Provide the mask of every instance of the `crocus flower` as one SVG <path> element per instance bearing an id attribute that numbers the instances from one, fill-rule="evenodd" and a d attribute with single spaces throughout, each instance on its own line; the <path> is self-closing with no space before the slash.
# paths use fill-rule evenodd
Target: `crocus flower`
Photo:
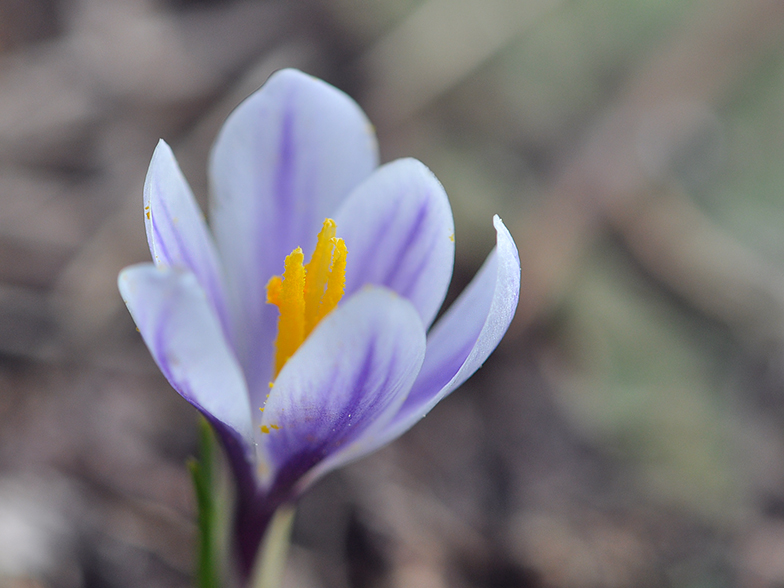
<path id="1" fill-rule="evenodd" d="M 173 387 L 211 422 L 226 450 L 237 486 L 235 541 L 242 573 L 248 574 L 260 542 L 276 508 L 291 501 L 323 474 L 369 453 L 401 435 L 479 368 L 506 332 L 518 301 L 520 269 L 516 246 L 499 217 L 493 218 L 498 243 L 470 285 L 434 325 L 454 268 L 454 229 L 450 205 L 441 184 L 421 162 L 404 158 L 379 167 L 374 130 L 359 107 L 341 91 L 296 70 L 280 70 L 231 114 L 217 137 L 210 159 L 211 206 L 209 230 L 169 146 L 161 140 L 154 152 L 144 188 L 144 213 L 149 247 L 154 261 L 125 268 L 119 276 L 119 289 L 155 361 Z"/>

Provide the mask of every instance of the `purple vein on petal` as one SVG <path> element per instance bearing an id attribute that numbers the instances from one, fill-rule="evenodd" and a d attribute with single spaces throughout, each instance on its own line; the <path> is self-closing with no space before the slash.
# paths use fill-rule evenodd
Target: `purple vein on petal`
<path id="1" fill-rule="evenodd" d="M 398 291 L 405 296 L 412 292 L 421 276 L 431 261 L 427 255 L 420 255 L 415 265 L 407 265 L 408 270 L 405 281 L 401 277 L 399 282 Z M 440 236 L 437 232 L 429 232 L 429 237 L 427 241 L 421 248 L 425 251 L 432 251 L 435 247 L 436 243 Z"/>
<path id="2" fill-rule="evenodd" d="M 428 201 L 422 201 L 413 221 L 409 227 L 404 238 L 400 240 L 394 245 L 395 249 L 395 254 L 384 254 L 390 259 L 395 259 L 396 263 L 390 264 L 383 276 L 373 275 L 373 283 L 386 286 L 394 290 L 399 294 L 404 296 L 408 295 L 424 265 L 428 262 L 427 256 L 421 256 L 415 271 L 410 272 L 409 278 L 404 286 L 394 282 L 404 268 L 408 250 L 415 244 L 420 233 L 427 220 L 429 210 Z M 360 275 L 366 275 L 375 263 L 375 259 L 378 254 L 378 249 L 383 249 L 384 242 L 395 239 L 395 230 L 399 224 L 398 219 L 400 211 L 398 208 L 398 214 L 386 216 L 376 230 L 377 240 L 377 248 L 367 247 L 358 254 L 362 257 L 351 262 Z"/>
<path id="3" fill-rule="evenodd" d="M 210 267 L 210 251 L 200 251 L 201 259 L 194 259 L 191 248 L 200 244 L 189 244 L 184 241 L 182 233 L 177 228 L 173 218 L 166 198 L 159 197 L 151 201 L 151 209 L 152 221 L 150 222 L 154 235 L 153 241 L 155 249 L 152 253 L 156 264 L 181 267 L 191 270 L 196 276 L 221 324 L 224 333 L 229 341 L 233 340 L 230 328 L 230 323 L 221 285 L 217 281 L 219 277 L 214 274 L 220 269 L 214 265 Z M 176 250 L 171 250 L 167 240 L 173 237 Z M 165 224 L 169 235 L 162 234 L 161 227 Z M 163 192 L 158 188 L 157 193 Z"/>
<path id="4" fill-rule="evenodd" d="M 202 267 L 201 263 L 193 259 L 189 249 L 183 241 L 180 233 L 175 229 L 167 206 L 162 201 L 157 204 L 164 209 L 165 213 L 164 217 L 171 228 L 170 233 L 175 236 L 182 264 L 195 273 L 210 302 L 212 307 L 219 319 L 227 340 L 232 341 L 227 312 L 223 298 L 221 288 L 216 282 L 216 278 L 210 269 Z M 169 258 L 169 253 L 161 234 L 156 221 L 152 225 L 157 238 L 156 249 L 162 247 L 164 256 Z"/>
<path id="5" fill-rule="evenodd" d="M 453 355 L 449 357 L 449 360 L 444 362 L 439 365 L 437 370 L 432 370 L 418 378 L 415 383 L 407 400 L 404 404 L 402 411 L 405 411 L 407 407 L 419 404 L 422 398 L 430 396 L 435 392 L 443 388 L 460 369 L 472 350 L 477 338 L 467 339 L 459 349 L 455 350 Z"/>
<path id="6" fill-rule="evenodd" d="M 497 246 L 489 256 L 472 281 L 430 332 L 428 339 L 428 349 L 422 369 L 406 401 L 395 419 L 398 423 L 397 434 L 406 429 L 401 424 L 416 414 L 422 415 L 439 400 L 458 386 L 479 368 L 501 339 L 513 317 L 518 302 L 520 273 L 519 257 L 511 236 L 497 215 L 493 220 L 497 233 Z"/>
<path id="7" fill-rule="evenodd" d="M 428 200 L 426 199 L 421 202 L 413 223 L 410 225 L 405 237 L 398 243 L 396 255 L 396 259 L 401 260 L 405 259 L 407 253 L 417 241 L 422 231 L 429 211 Z M 385 279 L 382 283 L 386 285 L 391 285 L 403 268 L 403 262 L 392 265 Z M 419 272 L 413 272 L 413 276 L 409 280 L 407 286 L 400 286 L 394 289 L 403 295 L 406 295 L 416 277 Z M 426 264 L 428 260 L 427 256 L 421 256 L 420 261 L 420 271 L 422 265 Z"/>
<path id="8" fill-rule="evenodd" d="M 349 442 L 369 424 L 366 420 L 364 428 L 359 420 L 359 426 L 351 428 L 351 415 L 356 415 L 361 406 L 367 383 L 372 373 L 376 354 L 375 342 L 370 342 L 364 353 L 360 368 L 350 385 L 352 392 L 346 404 L 341 408 L 340 415 L 336 418 L 325 417 L 323 414 L 314 419 L 314 426 L 322 430 L 329 429 L 328 433 L 320 438 L 307 443 L 299 443 L 299 447 L 287 447 L 283 453 L 287 457 L 279 466 L 278 473 L 272 487 L 293 487 L 308 471 L 333 452 Z M 337 365 L 331 372 L 329 377 L 322 385 L 324 390 L 333 390 L 340 375 Z M 364 407 L 363 412 L 372 411 L 378 406 L 379 398 Z M 386 389 L 390 384 L 389 372 L 377 388 Z M 306 431 L 302 430 L 297 433 L 298 439 L 306 439 L 310 436 Z M 396 358 L 392 357 L 393 365 Z"/>
<path id="9" fill-rule="evenodd" d="M 367 433 L 385 426 L 399 410 L 421 366 L 425 350 L 424 330 L 417 309 L 407 300 L 384 288 L 370 288 L 354 295 L 319 326 L 281 372 L 265 410 L 262 424 L 275 429 L 262 437 L 267 460 L 276 466 L 263 484 L 270 489 L 275 484 L 276 474 L 284 470 L 305 478 L 300 483 L 300 490 L 331 468 L 330 464 Z"/>
<path id="10" fill-rule="evenodd" d="M 182 397 L 204 414 L 213 418 L 196 399 L 189 384 L 185 381 L 175 378 L 170 366 L 177 361 L 171 357 L 171 355 L 164 352 L 166 348 L 166 321 L 160 321 L 155 331 L 153 351 L 154 356 L 164 360 L 158 362 L 159 368 L 167 380 L 177 391 Z M 162 307 L 161 316 L 170 316 L 174 311 L 175 299 L 169 299 L 166 305 Z"/>
<path id="11" fill-rule="evenodd" d="M 164 262 L 168 265 L 171 259 L 171 254 L 160 231 L 160 223 L 156 221 L 152 223 L 155 240 L 153 241 L 155 249 L 153 253 L 154 259 L 156 263 L 166 261 Z"/>
<path id="12" fill-rule="evenodd" d="M 368 283 L 383 285 L 412 301 L 425 325 L 431 323 L 444 299 L 452 271 L 454 244 L 448 240 L 454 229 L 446 194 L 431 172 L 420 162 L 410 159 L 403 159 L 382 166 L 349 197 L 337 214 L 338 230 L 345 239 L 351 259 L 347 268 L 346 294 L 354 293 Z"/>
<path id="13" fill-rule="evenodd" d="M 237 352 L 246 374 L 254 404 L 263 401 L 272 368 L 272 342 L 275 336 L 277 311 L 265 303 L 265 286 L 270 277 L 282 272 L 285 257 L 296 247 L 301 247 L 307 256 L 311 251 L 324 218 L 331 215 L 352 189 L 368 176 L 377 165 L 375 140 L 366 117 L 352 100 L 332 87 L 301 72 L 284 70 L 274 74 L 260 91 L 243 102 L 228 119 L 219 135 L 212 152 L 209 171 L 213 197 L 211 212 L 219 252 L 225 264 L 229 298 L 237 309 L 233 318 L 238 340 Z"/>
<path id="14" fill-rule="evenodd" d="M 286 248 L 281 237 L 291 233 L 291 223 L 294 219 L 295 193 L 295 187 L 294 183 L 296 168 L 294 141 L 294 116 L 291 108 L 287 106 L 282 114 L 282 120 L 280 130 L 278 157 L 273 184 L 273 199 L 274 205 L 273 218 L 278 220 L 275 226 L 275 230 L 278 236 L 275 240 L 278 245 Z M 290 98 L 286 103 L 291 104 Z M 285 253 L 279 250 L 278 254 Z M 260 254 L 265 255 L 264 250 Z"/>
<path id="15" fill-rule="evenodd" d="M 186 400 L 204 412 L 209 412 L 235 430 L 246 439 L 250 439 L 252 434 L 246 386 L 242 374 L 220 324 L 193 272 L 177 268 L 156 267 L 152 264 L 139 264 L 125 269 L 118 278 L 120 290 L 154 359 L 169 382 Z"/>

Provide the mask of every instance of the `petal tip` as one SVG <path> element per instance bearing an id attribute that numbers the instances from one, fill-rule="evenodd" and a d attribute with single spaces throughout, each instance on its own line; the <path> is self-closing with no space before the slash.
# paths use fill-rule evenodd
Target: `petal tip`
<path id="1" fill-rule="evenodd" d="M 518 273 L 520 270 L 519 252 L 515 242 L 510 232 L 498 214 L 493 215 L 493 224 L 497 234 L 497 246 L 504 251 L 501 253 L 511 254 L 513 257 L 518 267 Z"/>

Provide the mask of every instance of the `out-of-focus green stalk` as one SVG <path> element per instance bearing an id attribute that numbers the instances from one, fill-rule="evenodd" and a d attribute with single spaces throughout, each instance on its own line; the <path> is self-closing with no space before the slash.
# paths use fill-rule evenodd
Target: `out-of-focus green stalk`
<path id="1" fill-rule="evenodd" d="M 223 567 L 225 543 L 225 516 L 228 505 L 221 503 L 226 493 L 222 491 L 220 452 L 213 430 L 205 419 L 200 419 L 199 432 L 199 458 L 190 458 L 187 463 L 194 485 L 197 503 L 198 547 L 196 579 L 196 588 L 224 588 L 224 571 Z"/>

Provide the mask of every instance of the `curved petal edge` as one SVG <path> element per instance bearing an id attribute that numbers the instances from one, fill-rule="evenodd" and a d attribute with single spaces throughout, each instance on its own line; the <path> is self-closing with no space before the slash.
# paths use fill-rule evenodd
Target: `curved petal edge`
<path id="1" fill-rule="evenodd" d="M 218 320 L 209 304 L 206 296 L 193 273 L 177 268 L 157 267 L 149 262 L 128 267 L 121 272 L 118 278 L 119 290 L 152 356 L 167 379 L 179 394 L 211 419 L 216 419 L 234 430 L 252 446 L 253 439 L 247 390 L 240 367 L 225 338 Z"/>
<path id="2" fill-rule="evenodd" d="M 349 255 L 346 274 L 346 294 L 358 291 L 367 283 L 386 286 L 413 302 L 426 326 L 431 324 L 443 302 L 452 276 L 454 261 L 454 223 L 448 198 L 440 182 L 428 168 L 416 159 L 403 158 L 381 166 L 348 197 L 335 216 L 338 234 L 345 241 Z"/>
<path id="3" fill-rule="evenodd" d="M 196 276 L 220 319 L 222 326 L 228 337 L 230 324 L 224 289 L 221 266 L 213 240 L 201 211 L 169 145 L 161 139 L 154 151 L 147 174 L 144 187 L 144 218 L 149 248 L 154 262 L 157 266 L 168 266 L 188 269 Z"/>
<path id="4" fill-rule="evenodd" d="M 484 362 L 500 342 L 509 327 L 517 307 L 520 289 L 520 264 L 517 248 L 508 230 L 496 214 L 493 220 L 497 235 L 497 244 L 475 277 L 448 310 L 436 323 L 428 335 L 426 356 L 420 373 L 401 409 L 380 433 L 364 441 L 356 454 L 350 457 L 355 459 L 369 453 L 400 436 L 420 420 L 441 400 L 467 380 Z"/>
<path id="5" fill-rule="evenodd" d="M 266 281 L 283 270 L 283 260 L 295 247 L 301 247 L 308 259 L 324 219 L 334 212 L 355 186 L 369 176 L 378 163 L 377 146 L 373 127 L 357 104 L 346 94 L 324 82 L 297 70 L 285 69 L 273 74 L 261 88 L 240 104 L 228 118 L 218 135 L 210 155 L 211 225 L 224 268 L 230 301 L 237 306 L 236 331 L 244 336 L 237 339 L 237 353 L 248 377 L 251 396 L 263 398 L 270 375 L 272 348 L 276 322 L 275 312 L 266 303 Z"/>
<path id="6" fill-rule="evenodd" d="M 302 480 L 295 485 L 301 490 L 317 477 L 337 465 L 329 458 L 365 434 L 375 434 L 399 411 L 419 371 L 425 354 L 425 332 L 417 312 L 409 301 L 386 289 L 377 287 L 362 290 L 325 318 L 279 374 L 265 406 L 261 426 L 264 450 L 275 471 L 268 474 L 273 484 L 285 487 L 294 480 Z"/>

